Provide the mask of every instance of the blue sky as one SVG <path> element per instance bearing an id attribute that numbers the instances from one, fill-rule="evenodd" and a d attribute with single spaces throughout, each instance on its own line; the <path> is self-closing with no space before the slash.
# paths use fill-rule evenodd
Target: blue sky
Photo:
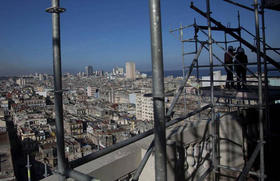
<path id="1" fill-rule="evenodd" d="M 61 34 L 62 56 L 62 64 L 64 72 L 83 71 L 86 65 L 91 65 L 96 69 L 110 70 L 115 66 L 124 66 L 126 61 L 135 61 L 137 70 L 144 71 L 151 71 L 149 15 L 148 0 L 117 0 L 61 0 L 61 7 L 68 9 L 61 16 Z M 7 1 L 3 1 L 0 7 L 0 75 L 16 75 L 34 72 L 52 73 L 52 68 L 51 15 L 45 12 L 45 9 L 51 6 L 51 0 L 11 0 Z M 182 62 L 181 57 L 181 45 L 177 38 L 168 32 L 174 28 L 177 28 L 180 24 L 188 25 L 193 23 L 195 17 L 198 24 L 205 25 L 208 21 L 189 8 L 190 0 L 161 0 L 162 17 L 163 45 L 165 69 L 170 70 L 181 69 Z M 253 13 L 233 6 L 221 0 L 211 0 L 212 16 L 225 25 L 230 23 L 231 27 L 237 27 L 237 12 L 239 9 L 241 16 L 241 25 L 245 27 L 254 34 L 255 30 Z M 279 23 L 280 13 L 275 11 L 266 10 L 267 42 L 274 47 L 280 47 L 279 34 L 280 25 Z M 208 54 L 205 50 L 200 57 L 201 65 L 208 62 Z M 203 10 L 206 8 L 204 0 L 194 1 L 196 6 Z M 184 31 L 184 38 L 191 38 L 193 35 L 193 28 Z M 213 37 L 217 40 L 223 40 L 223 33 L 213 33 Z M 189 44 L 185 44 L 186 48 L 185 51 L 193 51 L 193 45 Z M 186 64 L 190 64 L 193 56 L 186 56 L 185 60 Z M 257 57 L 247 50 L 249 58 L 252 61 Z M 219 55 L 223 54 L 218 48 L 214 47 L 215 53 Z M 207 38 L 200 33 L 199 38 L 203 40 Z M 247 1 L 246 5 L 251 6 L 253 1 Z M 247 39 L 252 42 L 254 39 Z M 244 34 L 244 38 L 249 38 Z M 236 43 L 232 46 L 238 46 Z M 270 55 L 275 58 L 274 54 Z"/>

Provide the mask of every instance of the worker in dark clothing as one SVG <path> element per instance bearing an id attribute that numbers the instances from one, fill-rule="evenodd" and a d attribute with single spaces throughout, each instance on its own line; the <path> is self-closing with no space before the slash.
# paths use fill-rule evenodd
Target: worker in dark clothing
<path id="1" fill-rule="evenodd" d="M 225 52 L 224 57 L 225 68 L 227 75 L 226 88 L 229 89 L 234 87 L 233 76 L 233 64 L 234 50 L 232 46 L 229 46 L 227 52 Z"/>
<path id="2" fill-rule="evenodd" d="M 240 84 L 242 81 L 242 88 L 245 88 L 246 78 L 247 65 L 248 61 L 247 57 L 243 48 L 239 47 L 237 50 L 237 55 L 235 57 L 235 70 L 238 77 L 237 78 L 237 89 L 239 89 L 241 88 L 241 84 Z"/>

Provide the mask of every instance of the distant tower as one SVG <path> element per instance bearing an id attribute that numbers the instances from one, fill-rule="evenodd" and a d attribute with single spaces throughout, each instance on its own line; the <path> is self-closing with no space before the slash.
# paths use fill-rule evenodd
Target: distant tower
<path id="1" fill-rule="evenodd" d="M 136 78 L 136 74 L 135 63 L 133 62 L 126 62 L 126 78 L 128 79 L 135 80 Z"/>
<path id="2" fill-rule="evenodd" d="M 24 78 L 20 78 L 16 80 L 16 83 L 20 86 L 25 86 L 26 82 Z"/>
<path id="3" fill-rule="evenodd" d="M 44 75 L 43 74 L 39 74 L 39 79 L 40 81 L 44 81 L 45 79 Z"/>
<path id="4" fill-rule="evenodd" d="M 89 65 L 90 66 L 86 66 L 85 68 L 85 72 L 87 76 L 93 75 L 93 67 Z"/>

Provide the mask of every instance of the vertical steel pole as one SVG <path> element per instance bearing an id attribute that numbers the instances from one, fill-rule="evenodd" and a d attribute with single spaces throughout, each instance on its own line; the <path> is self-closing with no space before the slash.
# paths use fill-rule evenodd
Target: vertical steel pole
<path id="1" fill-rule="evenodd" d="M 262 85 L 262 73 L 261 66 L 260 47 L 260 41 L 259 24 L 258 5 L 258 0 L 254 0 L 255 19 L 255 26 L 256 36 L 257 54 L 258 73 L 258 95 L 259 113 L 259 135 L 261 144 L 260 155 L 260 180 L 263 181 L 264 181 L 264 154 L 263 135 L 263 104 Z"/>
<path id="2" fill-rule="evenodd" d="M 196 21 L 196 19 L 194 19 L 194 28 L 195 36 L 194 34 L 195 46 L 195 50 L 197 54 L 198 48 L 198 37 L 197 33 L 198 33 Z M 196 74 L 197 78 L 197 82 L 199 82 L 199 65 L 197 60 L 196 65 L 196 72 L 197 70 Z"/>
<path id="3" fill-rule="evenodd" d="M 197 36 L 198 38 L 197 31 L 197 27 L 196 20 L 194 17 L 194 28 L 195 36 L 194 34 L 195 46 L 195 51 L 197 54 L 198 47 Z"/>
<path id="4" fill-rule="evenodd" d="M 264 65 L 264 70 L 265 80 L 264 78 L 265 84 L 265 97 L 264 95 L 265 101 L 265 129 L 267 130 L 266 133 L 266 140 L 271 140 L 270 133 L 270 129 L 269 112 L 269 96 L 268 73 L 267 66 L 266 49 L 266 42 L 265 29 L 265 25 L 264 0 L 261 0 L 262 5 L 261 5 L 262 23 L 262 29 L 263 45 L 263 49 L 264 57 L 263 55 Z M 271 143 L 267 143 L 268 148 L 268 152 L 271 152 Z M 267 164 L 268 167 L 271 165 Z M 267 168 L 268 170 L 271 168 Z"/>
<path id="5" fill-rule="evenodd" d="M 29 158 L 29 154 L 27 154 L 27 166 L 26 164 L 27 169 L 27 173 L 28 181 L 31 181 L 31 169 L 30 171 L 31 166 Z"/>
<path id="6" fill-rule="evenodd" d="M 239 32 L 238 33 L 241 38 L 241 31 L 240 18 L 240 14 L 238 10 L 238 24 Z M 242 47 L 241 41 L 239 41 L 239 46 Z"/>
<path id="7" fill-rule="evenodd" d="M 182 64 L 183 70 L 182 68 L 183 80 L 185 76 L 185 70 L 184 55 L 184 49 L 183 34 L 183 26 L 181 23 L 180 28 L 180 39 L 181 43 L 182 55 Z M 186 97 L 185 86 L 183 89 L 184 106 L 184 112 L 186 112 Z"/>
<path id="8" fill-rule="evenodd" d="M 227 47 L 227 34 L 224 30 L 224 34 L 225 46 L 225 50 L 229 49 Z"/>
<path id="9" fill-rule="evenodd" d="M 198 60 L 197 58 L 196 65 L 196 73 L 197 81 L 196 79 L 197 83 L 197 93 L 198 103 L 198 107 L 201 107 L 201 103 L 200 90 L 199 72 L 199 65 Z M 194 29 L 195 35 L 194 34 L 195 45 L 195 49 L 197 55 L 199 53 L 197 52 L 202 50 L 198 50 L 198 30 L 196 22 L 196 20 L 194 17 Z M 199 113 L 198 116 L 198 120 L 202 119 L 201 118 L 201 113 Z"/>
<path id="10" fill-rule="evenodd" d="M 184 62 L 184 49 L 183 34 L 183 26 L 181 23 L 180 28 L 180 32 L 179 30 L 180 34 L 181 47 L 182 51 L 182 60 L 183 70 L 182 68 L 183 78 L 185 75 L 185 69 L 184 65 L 185 67 Z"/>
<path id="11" fill-rule="evenodd" d="M 52 13 L 52 22 L 53 56 L 53 63 L 54 81 L 54 85 L 55 107 L 55 112 L 56 120 L 55 118 L 56 126 L 56 133 L 57 149 L 57 153 L 59 180 L 61 181 L 65 180 L 65 176 L 64 176 L 66 169 L 65 149 L 64 142 L 64 134 L 63 117 L 62 88 L 62 82 L 61 61 L 61 57 L 60 34 L 60 13 L 64 11 L 64 9 L 60 8 L 59 5 L 59 0 L 52 0 L 52 7 L 46 10 L 51 13 Z"/>
<path id="12" fill-rule="evenodd" d="M 262 20 L 262 29 L 263 45 L 262 43 L 263 47 L 263 51 L 264 55 L 263 57 L 264 61 L 264 70 L 265 80 L 264 78 L 265 82 L 265 99 L 266 113 L 265 117 L 266 119 L 266 123 L 268 122 L 268 118 L 269 114 L 268 113 L 269 109 L 268 88 L 268 78 L 267 73 L 268 75 L 267 66 L 266 49 L 266 41 L 265 30 L 265 26 L 264 9 L 264 0 L 260 1 L 262 2 L 261 8 Z"/>
<path id="13" fill-rule="evenodd" d="M 149 0 L 150 16 L 150 23 L 151 45 L 152 66 L 153 76 L 153 96 L 154 118 L 154 122 L 155 144 L 155 171 L 156 181 L 167 181 L 166 160 L 166 139 L 165 126 L 164 93 L 164 83 L 163 60 L 162 40 L 161 21 L 160 0 Z"/>
<path id="14" fill-rule="evenodd" d="M 214 88 L 213 69 L 213 58 L 212 39 L 211 27 L 210 14 L 211 14 L 210 9 L 210 1 L 208 0 L 206 0 L 207 7 L 207 11 L 208 29 L 208 36 L 209 54 L 210 72 L 210 77 L 211 95 L 211 103 L 212 107 L 211 112 L 211 132 L 213 136 L 212 145 L 212 160 L 214 168 L 215 173 L 214 176 L 214 180 L 217 181 L 219 180 L 219 174 L 218 172 L 219 170 L 217 166 L 219 163 L 218 164 L 217 146 L 218 142 L 217 141 L 218 138 L 217 137 L 216 129 L 217 125 L 215 118 L 214 101 Z"/>

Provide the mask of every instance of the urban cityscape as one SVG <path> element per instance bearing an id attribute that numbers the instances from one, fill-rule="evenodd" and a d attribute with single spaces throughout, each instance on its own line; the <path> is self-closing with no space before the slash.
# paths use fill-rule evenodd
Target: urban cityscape
<path id="1" fill-rule="evenodd" d="M 65 74 L 62 79 L 64 88 L 63 97 L 65 140 L 65 150 L 67 160 L 71 161 L 105 148 L 111 145 L 124 140 L 153 128 L 153 103 L 151 94 L 152 92 L 152 79 L 145 74 L 137 71 L 134 62 L 127 62 L 125 68 L 121 67 L 116 67 L 110 73 L 101 71 L 94 71 L 93 66 L 86 66 L 84 72 L 79 72 L 77 75 Z M 36 73 L 16 78 L 9 78 L 5 80 L 1 80 L 1 126 L 3 134 L 9 129 L 16 135 L 10 142 L 6 134 L 4 137 L 7 145 L 13 145 L 12 149 L 17 157 L 16 161 L 22 164 L 18 169 L 19 172 L 26 172 L 25 165 L 27 158 L 23 153 L 28 153 L 34 169 L 38 170 L 42 169 L 41 172 L 37 171 L 38 177 L 49 173 L 54 170 L 57 165 L 56 156 L 55 126 L 53 81 L 53 76 L 45 74 Z M 168 95 L 165 100 L 166 106 L 170 103 L 174 93 L 180 85 L 183 77 L 174 77 L 170 76 L 165 78 L 165 90 Z M 184 113 L 183 99 L 181 98 L 174 111 L 177 117 Z M 189 112 L 195 109 L 198 101 L 197 97 L 194 95 L 186 102 L 193 105 L 188 107 Z M 11 176 L 15 174 L 11 163 L 11 155 L 6 155 L 11 165 L 7 165 L 7 175 Z M 195 87 L 196 81 L 195 77 L 191 77 L 192 81 L 187 89 L 188 93 L 195 92 Z M 49 170 L 44 174 L 43 164 L 47 164 Z M 10 119 L 10 122 L 5 123 L 5 119 Z M 4 125 L 7 123 L 11 125 Z"/>
<path id="2" fill-rule="evenodd" d="M 152 180 L 165 181 L 205 180 L 209 181 L 252 180 L 268 180 L 275 181 L 279 179 L 276 166 L 279 159 L 273 158 L 278 151 L 277 144 L 279 137 L 279 124 L 277 118 L 280 102 L 280 77 L 279 48 L 273 48 L 265 42 L 265 28 L 259 26 L 259 20 L 264 27 L 264 9 L 279 13 L 280 1 L 268 2 L 254 0 L 253 8 L 246 3 L 242 4 L 229 0 L 220 0 L 229 6 L 256 13 L 250 21 L 255 22 L 256 32 L 252 33 L 240 24 L 240 14 L 238 10 L 238 22 L 235 28 L 217 21 L 210 10 L 210 1 L 190 3 L 189 8 L 207 20 L 207 26 L 202 25 L 193 17 L 189 26 L 181 24 L 166 31 L 174 40 L 162 39 L 161 21 L 160 0 L 149 0 L 150 26 L 151 66 L 136 59 L 132 54 L 130 47 L 126 45 L 128 58 L 112 63 L 109 54 L 102 49 L 105 58 L 98 61 L 89 61 L 87 56 L 72 48 L 66 47 L 66 52 L 77 53 L 83 58 L 74 65 L 70 56 L 68 64 L 64 59 L 60 28 L 60 15 L 66 11 L 60 7 L 60 0 L 51 0 L 51 7 L 46 9 L 47 15 L 52 17 L 52 39 L 53 57 L 53 71 L 46 71 L 43 62 L 39 71 L 31 65 L 28 69 L 24 63 L 20 64 L 7 55 L 0 44 L 0 180 L 7 181 L 65 180 L 140 181 Z M 174 58 L 167 55 L 168 63 L 164 60 L 163 43 L 177 41 L 178 51 L 166 51 L 179 54 L 180 67 L 175 63 Z M 206 11 L 200 9 L 202 5 L 206 4 Z M 71 70 L 65 72 L 64 65 Z M 219 42 L 216 37 L 225 39 Z M 12 64 L 15 69 L 9 68 Z M 167 6 L 165 1 L 162 6 Z M 30 60 L 31 64 L 36 61 Z"/>
<path id="3" fill-rule="evenodd" d="M 117 67 L 113 68 L 112 72 L 106 72 L 94 70 L 93 65 L 85 66 L 85 72 L 80 72 L 75 75 L 68 73 L 63 75 L 62 79 L 64 88 L 63 97 L 65 140 L 65 153 L 68 161 L 72 161 L 137 135 L 145 132 L 153 128 L 154 112 L 153 113 L 152 86 L 152 78 L 147 76 L 147 74 L 138 72 L 134 62 L 127 62 L 124 67 Z M 27 155 L 34 171 L 32 177 L 36 180 L 52 174 L 57 166 L 55 130 L 54 95 L 53 88 L 53 76 L 46 74 L 35 73 L 33 74 L 15 78 L 8 78 L 1 80 L 1 138 L 2 142 L 5 146 L 1 152 L 9 147 L 16 158 L 15 164 L 17 165 L 13 171 L 11 153 L 2 155 L 1 159 L 8 161 L 4 166 L 6 176 L 14 177 L 16 171 L 24 176 L 26 173 Z M 196 76 L 191 76 L 185 89 L 188 98 L 181 95 L 173 111 L 172 118 L 178 118 L 185 114 L 193 111 L 200 107 L 205 106 L 209 101 L 209 99 L 202 100 L 196 93 L 199 87 L 209 87 L 209 82 L 203 82 L 198 86 Z M 166 96 L 165 97 L 166 108 L 170 107 L 171 102 L 177 90 L 182 84 L 183 76 L 177 77 L 169 76 L 164 79 Z M 222 75 L 220 71 L 214 72 L 216 80 L 226 80 L 226 75 Z M 191 121 L 195 121 L 199 119 L 207 119 L 206 113 L 196 117 L 193 117 Z M 225 83 L 217 82 L 215 86 L 225 87 Z M 202 80 L 209 80 L 209 76 L 202 76 Z M 10 141 L 7 133 L 9 128 L 12 135 L 10 135 Z M 226 111 L 221 107 L 219 111 Z M 252 77 L 248 80 L 257 80 Z M 279 81 L 279 77 L 274 79 Z"/>

